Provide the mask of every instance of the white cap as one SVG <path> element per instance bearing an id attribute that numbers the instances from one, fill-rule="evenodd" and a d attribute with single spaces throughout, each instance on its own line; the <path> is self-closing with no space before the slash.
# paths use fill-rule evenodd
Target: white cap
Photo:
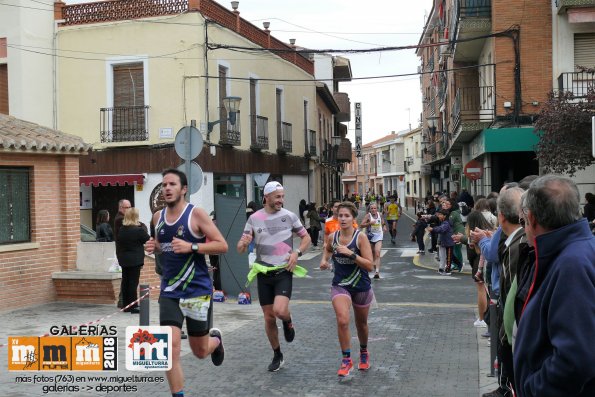
<path id="1" fill-rule="evenodd" d="M 263 191 L 264 195 L 267 195 L 276 191 L 277 190 L 282 190 L 284 189 L 282 185 L 279 182 L 275 181 L 271 181 L 266 184 Z"/>

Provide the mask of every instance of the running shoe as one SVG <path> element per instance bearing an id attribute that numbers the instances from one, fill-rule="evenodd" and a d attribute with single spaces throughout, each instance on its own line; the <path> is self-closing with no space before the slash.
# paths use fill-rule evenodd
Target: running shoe
<path id="1" fill-rule="evenodd" d="M 292 321 L 290 320 L 289 322 L 283 321 L 282 320 L 284 333 L 285 340 L 289 343 L 293 341 L 295 336 L 295 329 L 294 329 Z"/>
<path id="2" fill-rule="evenodd" d="M 280 370 L 284 363 L 283 356 L 284 355 L 280 353 L 279 355 L 275 354 L 271 363 L 268 367 L 268 371 L 272 372 L 276 372 Z"/>
<path id="3" fill-rule="evenodd" d="M 339 377 L 345 377 L 349 375 L 353 367 L 353 362 L 351 358 L 343 358 L 341 364 L 341 366 L 337 373 Z"/>
<path id="4" fill-rule="evenodd" d="M 474 327 L 481 328 L 487 328 L 487 325 L 484 320 L 477 319 L 474 323 Z"/>
<path id="5" fill-rule="evenodd" d="M 378 279 L 380 278 L 379 273 L 380 272 L 376 272 L 373 277 L 374 279 Z"/>
<path id="6" fill-rule="evenodd" d="M 215 366 L 220 366 L 224 360 L 224 347 L 223 345 L 221 331 L 216 328 L 212 328 L 209 333 L 210 336 L 218 338 L 220 342 L 216 349 L 211 353 L 211 360 Z"/>
<path id="7" fill-rule="evenodd" d="M 370 356 L 368 351 L 366 350 L 362 350 L 364 351 L 360 351 L 360 360 L 358 365 L 358 369 L 362 371 L 368 370 L 370 368 L 370 364 L 369 362 Z"/>

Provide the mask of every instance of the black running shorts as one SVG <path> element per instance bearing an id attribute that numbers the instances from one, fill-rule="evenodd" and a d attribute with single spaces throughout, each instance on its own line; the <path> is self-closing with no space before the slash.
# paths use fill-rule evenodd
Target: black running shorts
<path id="1" fill-rule="evenodd" d="M 293 275 L 291 272 L 283 270 L 272 275 L 267 275 L 259 273 L 257 277 L 258 281 L 258 292 L 259 302 L 261 306 L 270 305 L 274 303 L 275 296 L 280 295 L 288 297 L 290 300 L 292 292 L 292 283 Z"/>
<path id="2" fill-rule="evenodd" d="M 174 326 L 181 329 L 185 318 L 186 320 L 187 332 L 189 336 L 193 336 L 200 337 L 208 334 L 212 323 L 212 315 L 213 303 L 211 299 L 206 322 L 193 319 L 184 315 L 180 307 L 180 299 L 165 297 L 159 297 L 160 321 L 160 326 Z"/>

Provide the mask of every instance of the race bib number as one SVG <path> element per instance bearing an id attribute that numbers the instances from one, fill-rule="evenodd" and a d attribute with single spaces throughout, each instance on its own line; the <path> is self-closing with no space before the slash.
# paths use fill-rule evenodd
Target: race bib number
<path id="1" fill-rule="evenodd" d="M 208 312 L 210 305 L 211 297 L 210 295 L 206 295 L 187 299 L 180 299 L 180 308 L 185 316 L 198 321 L 208 321 Z"/>

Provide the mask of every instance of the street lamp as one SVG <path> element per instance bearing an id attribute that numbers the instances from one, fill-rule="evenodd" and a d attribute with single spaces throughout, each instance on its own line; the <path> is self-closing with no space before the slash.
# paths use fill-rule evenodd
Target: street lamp
<path id="1" fill-rule="evenodd" d="M 223 103 L 225 108 L 228 115 L 228 119 L 222 119 L 212 122 L 208 122 L 208 133 L 212 132 L 214 126 L 220 123 L 228 121 L 233 125 L 237 124 L 236 123 L 236 118 L 239 107 L 241 101 L 241 97 L 233 96 L 228 96 L 223 98 Z"/>

